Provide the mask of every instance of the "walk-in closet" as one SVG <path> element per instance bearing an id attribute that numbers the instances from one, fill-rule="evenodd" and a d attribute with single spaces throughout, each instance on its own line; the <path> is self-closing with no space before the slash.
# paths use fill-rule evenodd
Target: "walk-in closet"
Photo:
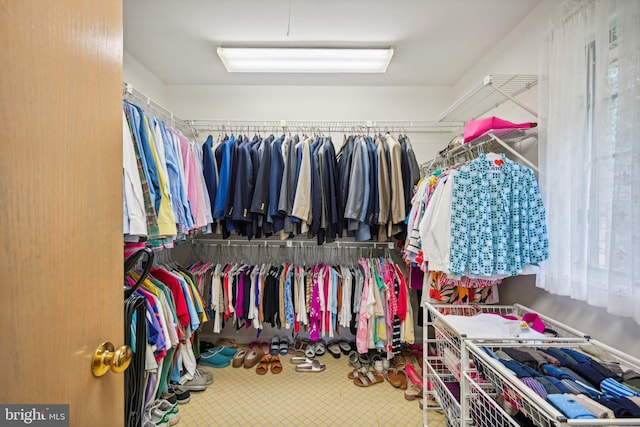
<path id="1" fill-rule="evenodd" d="M 467 0 L 443 1 L 165 0 L 9 1 L 0 6 L 3 129 L 0 205 L 4 268 L 0 281 L 1 359 L 0 425 L 166 427 L 255 426 L 640 426 L 640 2 L 634 0 Z"/>

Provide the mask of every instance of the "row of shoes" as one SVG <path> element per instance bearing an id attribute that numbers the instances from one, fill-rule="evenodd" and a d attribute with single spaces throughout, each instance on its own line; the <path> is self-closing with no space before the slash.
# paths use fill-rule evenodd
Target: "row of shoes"
<path id="1" fill-rule="evenodd" d="M 341 354 L 348 355 L 355 347 L 355 342 L 351 342 L 341 339 L 333 340 L 326 344 L 323 340 L 313 341 L 306 339 L 296 338 L 293 343 L 289 348 L 289 353 L 290 353 L 296 356 L 303 356 L 307 358 L 313 358 L 317 356 L 321 356 L 328 353 L 335 358 L 339 358 Z"/>
<path id="2" fill-rule="evenodd" d="M 282 365 L 277 353 L 272 355 L 264 351 L 262 347 L 255 347 L 249 348 L 240 348 L 232 359 L 232 367 L 239 368 L 242 366 L 246 369 L 250 369 L 256 366 L 256 374 L 263 375 L 270 371 L 271 373 L 276 374 L 282 372 Z"/>

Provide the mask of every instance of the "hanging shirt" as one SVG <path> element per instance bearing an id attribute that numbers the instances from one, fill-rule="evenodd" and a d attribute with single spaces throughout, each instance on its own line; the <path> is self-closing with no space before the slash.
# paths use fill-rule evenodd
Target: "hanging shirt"
<path id="1" fill-rule="evenodd" d="M 510 160 L 503 154 L 493 161 L 489 161 L 483 153 L 479 158 L 459 168 L 454 180 L 452 200 L 451 237 L 451 273 L 461 276 L 465 274 L 489 276 L 493 274 L 518 275 L 526 264 L 537 265 L 548 257 L 548 243 L 545 210 L 534 173 L 529 169 Z"/>
<path id="2" fill-rule="evenodd" d="M 134 143 L 123 111 L 122 121 L 123 131 L 123 195 L 127 210 L 126 219 L 124 223 L 126 227 L 126 233 L 138 236 L 147 236 L 147 227 L 143 191 L 134 150 Z"/>

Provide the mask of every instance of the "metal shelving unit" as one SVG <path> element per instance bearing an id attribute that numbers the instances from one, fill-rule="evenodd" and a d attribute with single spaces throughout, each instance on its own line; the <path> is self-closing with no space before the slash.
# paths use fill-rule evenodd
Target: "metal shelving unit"
<path id="1" fill-rule="evenodd" d="M 520 102 L 516 97 L 526 91 L 537 85 L 538 81 L 538 76 L 533 74 L 522 74 L 494 75 L 490 74 L 485 77 L 482 82 L 479 83 L 461 97 L 435 119 L 438 121 L 465 121 L 474 119 L 495 108 L 507 101 L 510 101 L 537 117 L 537 112 Z"/>

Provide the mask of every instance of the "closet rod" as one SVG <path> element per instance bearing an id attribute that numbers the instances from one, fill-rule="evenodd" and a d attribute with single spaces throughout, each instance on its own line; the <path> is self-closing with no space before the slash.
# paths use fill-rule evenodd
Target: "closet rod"
<path id="1" fill-rule="evenodd" d="M 185 121 L 177 117 L 168 109 L 135 88 L 129 83 L 123 81 L 123 93 L 124 99 L 145 109 L 145 108 L 157 118 L 169 123 L 173 126 L 179 126 L 183 128 L 183 130 L 189 130 L 189 128 L 186 124 Z"/>
<path id="2" fill-rule="evenodd" d="M 250 241 L 237 239 L 220 239 L 198 238 L 193 238 L 190 240 L 192 245 L 199 245 L 229 247 L 279 247 L 296 248 L 311 247 L 327 249 L 357 249 L 361 248 L 384 249 L 394 249 L 395 246 L 393 242 L 374 242 L 368 241 L 364 242 L 346 241 L 337 241 L 320 245 L 311 240 L 254 240 Z"/>
<path id="3" fill-rule="evenodd" d="M 424 133 L 450 133 L 464 125 L 464 122 L 442 122 L 401 120 L 397 121 L 316 121 L 310 120 L 278 121 L 270 120 L 254 121 L 232 120 L 185 120 L 186 124 L 199 131 L 259 131 L 266 132 L 279 131 L 288 132 L 305 131 L 354 133 L 365 132 L 379 132 Z"/>
<path id="4" fill-rule="evenodd" d="M 503 147 L 513 155 L 519 159 L 535 172 L 539 172 L 538 167 L 509 145 L 504 139 L 515 139 L 522 140 L 529 135 L 525 131 L 520 129 L 509 132 L 501 137 L 497 136 L 493 130 L 489 131 L 473 140 L 461 145 L 459 145 L 448 150 L 446 149 L 440 152 L 437 156 L 430 160 L 421 164 L 420 169 L 428 169 L 439 161 L 446 160 L 447 158 L 454 157 L 464 151 L 468 151 L 474 148 L 480 147 L 490 142 L 495 141 Z"/>

